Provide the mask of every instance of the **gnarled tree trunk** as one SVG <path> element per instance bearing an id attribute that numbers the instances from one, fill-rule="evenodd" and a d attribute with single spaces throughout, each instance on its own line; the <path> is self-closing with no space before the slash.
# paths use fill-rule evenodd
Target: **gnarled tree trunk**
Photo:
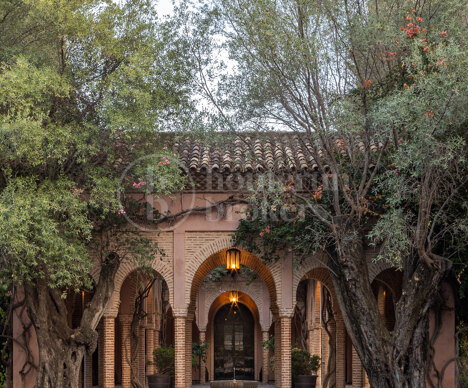
<path id="1" fill-rule="evenodd" d="M 412 388 L 425 387 L 429 311 L 434 295 L 439 287 L 445 272 L 441 269 L 431 269 L 420 259 L 404 268 L 405 274 L 402 295 L 395 307 L 395 326 L 392 332 L 388 331 L 378 309 L 369 279 L 368 262 L 364 253 L 362 236 L 357 229 L 339 224 L 335 228 L 337 251 L 330 263 L 330 271 L 339 305 L 342 312 L 346 328 L 366 371 L 372 387 L 387 388 L 405 387 Z"/>
<path id="2" fill-rule="evenodd" d="M 120 263 L 118 257 L 109 257 L 102 266 L 99 280 L 95 288 L 95 292 L 90 302 L 84 310 L 79 327 L 73 329 L 68 326 L 66 302 L 57 290 L 50 289 L 44 279 L 32 284 L 24 284 L 25 298 L 30 318 L 36 331 L 39 351 L 39 364 L 37 372 L 36 388 L 78 388 L 80 369 L 84 354 L 90 355 L 96 350 L 98 335 L 96 328 L 113 291 L 113 280 Z"/>

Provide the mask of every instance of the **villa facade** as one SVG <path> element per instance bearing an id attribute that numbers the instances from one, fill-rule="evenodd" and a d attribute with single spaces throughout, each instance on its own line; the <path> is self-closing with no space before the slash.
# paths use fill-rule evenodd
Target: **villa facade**
<path id="1" fill-rule="evenodd" d="M 238 203 L 209 207 L 230 198 L 239 191 L 239 181 L 246 181 L 259 171 L 256 163 L 247 161 L 241 143 L 231 154 L 221 153 L 198 144 L 183 143 L 180 147 L 181 160 L 195 182 L 194 189 L 173 198 L 158 199 L 147 196 L 146 201 L 154 207 L 174 214 L 184 209 L 201 208 L 206 210 L 189 213 L 169 224 L 159 225 L 157 229 L 141 228 L 141 233 L 157 242 L 165 254 L 155 254 L 151 273 L 138 271 L 136 263 L 126 262 L 121 265 L 115 278 L 115 288 L 98 327 L 99 339 L 95 355 L 85 358 L 82 369 L 82 386 L 86 388 L 97 386 L 104 388 L 130 388 L 132 371 L 142 377 L 156 372 L 152 359 L 153 350 L 163 345 L 175 346 L 175 388 L 188 388 L 195 384 L 217 379 L 232 379 L 236 369 L 237 377 L 273 384 L 277 387 L 288 388 L 292 386 L 291 365 L 291 346 L 302 347 L 321 357 L 321 366 L 318 372 L 318 388 L 328 378 L 338 388 L 360 388 L 369 386 L 364 369 L 347 333 L 327 268 L 326 257 L 318 253 L 297 266 L 289 254 L 276 261 L 264 262 L 256 255 L 233 245 L 233 237 L 246 204 Z M 370 267 L 369 278 L 381 313 L 391 330 L 394 317 L 393 305 L 401 293 L 402 273 L 385 262 L 372 260 L 377 251 L 368 248 Z M 314 172 L 313 162 L 301 153 L 301 145 L 293 139 L 270 145 L 263 142 L 252 142 L 253 155 L 265 163 L 289 170 Z M 454 310 L 444 312 L 442 333 L 434 343 L 436 365 L 441 367 L 455 356 Z M 29 388 L 34 386 L 34 370 L 20 374 L 26 357 L 19 344 L 14 344 L 14 388 Z M 144 317 L 137 323 L 137 341 L 129 341 L 134 330 L 135 301 L 144 286 L 151 284 L 143 303 Z M 69 299 L 69 322 L 72 327 L 78 319 L 89 295 L 83 294 Z M 222 274 L 219 278 L 213 278 L 212 271 L 226 266 L 230 249 L 236 249 L 240 257 L 239 269 Z M 206 358 L 193 368 L 192 362 L 192 343 L 208 342 Z M 455 387 L 455 366 L 453 362 L 446 368 L 445 387 Z M 447 284 L 446 291 L 448 303 L 454 306 L 453 293 Z M 274 348 L 261 345 L 274 337 Z M 17 326 L 14 331 L 18 341 L 24 341 Z"/>

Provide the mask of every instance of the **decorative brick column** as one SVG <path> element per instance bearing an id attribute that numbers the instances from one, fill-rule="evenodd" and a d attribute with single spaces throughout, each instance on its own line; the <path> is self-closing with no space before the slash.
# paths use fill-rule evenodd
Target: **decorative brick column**
<path id="1" fill-rule="evenodd" d="M 336 388 L 345 388 L 345 330 L 344 323 L 341 317 L 336 317 L 336 378 Z"/>
<path id="2" fill-rule="evenodd" d="M 330 355 L 330 343 L 329 345 L 330 338 L 324 328 L 321 332 L 322 343 L 321 341 L 322 348 L 321 353 L 322 353 L 321 368 L 321 376 L 325 377 L 328 371 L 328 363 Z M 328 329 L 332 335 L 335 339 L 335 366 L 336 364 L 336 324 L 333 320 L 328 323 Z M 335 368 L 335 380 L 336 378 L 336 366 Z"/>
<path id="3" fill-rule="evenodd" d="M 386 294 L 384 288 L 381 286 L 379 286 L 378 290 L 377 301 L 378 309 L 380 314 L 384 320 L 385 322 L 385 302 Z"/>
<path id="4" fill-rule="evenodd" d="M 289 388 L 292 386 L 291 365 L 291 317 L 287 316 L 280 317 L 281 339 L 281 361 L 280 365 L 281 369 L 281 388 Z"/>
<path id="5" fill-rule="evenodd" d="M 206 382 L 206 366 L 203 357 L 201 357 L 200 364 L 200 384 L 205 384 Z M 202 342 L 206 341 L 206 331 L 200 331 L 199 335 L 200 337 L 200 342 Z"/>
<path id="6" fill-rule="evenodd" d="M 317 281 L 314 283 L 315 287 L 313 293 L 313 299 L 311 302 L 311 307 L 313 310 L 313 314 L 310 314 L 310 322 L 308 322 L 308 351 L 313 355 L 315 354 L 321 356 L 321 363 L 324 364 L 324 355 L 322 351 L 322 342 L 323 334 L 322 336 L 321 315 L 321 299 L 322 287 L 321 282 Z M 317 372 L 317 387 L 319 387 L 323 384 L 321 382 L 322 372 L 322 366 Z"/>
<path id="7" fill-rule="evenodd" d="M 280 319 L 276 318 L 274 325 L 274 336 L 275 340 L 274 357 L 274 362 L 275 368 L 274 372 L 275 380 L 275 388 L 281 388 L 281 372 L 280 368 L 281 364 L 281 330 Z"/>
<path id="8" fill-rule="evenodd" d="M 140 381 L 145 385 L 146 377 L 146 360 L 145 347 L 146 331 L 145 324 L 141 321 L 138 331 L 138 376 Z"/>
<path id="9" fill-rule="evenodd" d="M 160 330 L 155 329 L 154 331 L 153 338 L 153 350 L 159 348 L 160 348 Z"/>
<path id="10" fill-rule="evenodd" d="M 84 363 L 85 367 L 84 386 L 86 388 L 92 388 L 92 355 L 85 355 Z"/>
<path id="11" fill-rule="evenodd" d="M 188 317 L 186 321 L 185 337 L 186 357 L 186 362 L 185 385 L 186 388 L 192 388 L 192 327 L 193 317 Z"/>
<path id="12" fill-rule="evenodd" d="M 121 362 L 122 374 L 121 378 L 122 382 L 121 388 L 131 388 L 131 367 L 129 361 L 131 358 L 131 341 L 130 337 L 132 317 L 131 315 L 120 315 L 119 318 L 121 330 Z"/>
<path id="13" fill-rule="evenodd" d="M 154 362 L 153 353 L 154 347 L 153 349 L 154 341 L 154 330 L 151 326 L 146 329 L 146 342 L 147 346 L 146 355 L 146 363 L 147 373 L 148 375 L 153 374 L 154 374 Z"/>
<path id="14" fill-rule="evenodd" d="M 98 350 L 97 348 L 98 354 L 98 383 L 99 387 L 103 387 L 103 375 L 104 353 L 104 345 L 103 320 L 102 318 L 100 322 L 99 322 L 97 330 L 98 330 Z"/>
<path id="15" fill-rule="evenodd" d="M 364 385 L 363 370 L 361 361 L 353 345 L 352 350 L 352 382 L 353 386 L 358 387 L 363 387 Z"/>
<path id="16" fill-rule="evenodd" d="M 102 388 L 114 388 L 115 386 L 114 378 L 115 370 L 114 356 L 115 356 L 115 317 L 103 317 L 101 320 L 102 324 L 103 344 L 103 363 L 102 367 L 103 371 L 102 377 L 103 383 Z"/>
<path id="17" fill-rule="evenodd" d="M 269 350 L 267 347 L 263 347 L 262 356 L 263 365 L 262 366 L 263 371 L 262 374 L 262 381 L 265 385 L 266 384 L 268 383 L 269 369 Z M 262 331 L 262 341 L 268 341 L 269 337 L 269 335 L 268 331 Z"/>
<path id="18" fill-rule="evenodd" d="M 186 351 L 185 342 L 186 338 L 185 334 L 186 324 L 186 316 L 175 316 L 174 319 L 175 345 L 175 388 L 185 388 L 185 382 L 186 364 L 185 360 L 186 356 Z"/>

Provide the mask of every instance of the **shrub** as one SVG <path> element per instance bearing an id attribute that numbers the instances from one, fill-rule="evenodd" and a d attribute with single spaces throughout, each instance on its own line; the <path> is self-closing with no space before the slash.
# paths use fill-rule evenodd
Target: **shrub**
<path id="1" fill-rule="evenodd" d="M 165 375 L 167 374 L 174 375 L 175 363 L 175 355 L 173 347 L 161 347 L 154 350 L 153 352 L 155 364 L 157 368 L 159 374 Z"/>
<path id="2" fill-rule="evenodd" d="M 313 372 L 315 375 L 318 370 L 320 366 L 320 357 L 317 355 L 311 355 L 307 350 L 295 348 L 293 349 L 291 354 L 292 374 L 293 377 L 296 377 L 300 375 L 309 375 Z"/>

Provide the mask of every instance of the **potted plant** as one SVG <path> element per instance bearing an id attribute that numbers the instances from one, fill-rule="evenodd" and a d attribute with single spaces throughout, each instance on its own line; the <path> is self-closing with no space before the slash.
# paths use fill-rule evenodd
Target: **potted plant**
<path id="1" fill-rule="evenodd" d="M 315 388 L 316 386 L 317 372 L 320 367 L 320 357 L 317 355 L 312 355 L 306 350 L 296 348 L 292 350 L 291 357 L 291 362 L 293 382 L 295 388 Z"/>
<path id="2" fill-rule="evenodd" d="M 170 388 L 174 386 L 174 371 L 175 367 L 174 365 L 175 355 L 173 347 L 161 347 L 153 350 L 154 362 L 157 370 L 157 374 L 152 375 L 148 375 L 148 380 L 149 388 Z"/>

